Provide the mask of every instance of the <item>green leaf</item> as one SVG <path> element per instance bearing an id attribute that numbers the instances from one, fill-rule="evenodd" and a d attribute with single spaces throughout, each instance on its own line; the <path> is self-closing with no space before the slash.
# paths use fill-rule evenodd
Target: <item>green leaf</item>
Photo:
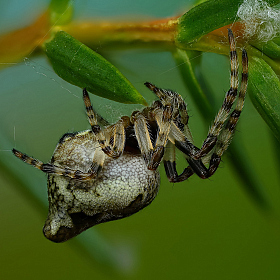
<path id="1" fill-rule="evenodd" d="M 177 46 L 183 47 L 184 45 L 189 44 L 194 41 L 214 30 L 232 23 L 238 20 L 237 16 L 237 12 L 239 7 L 243 2 L 243 0 L 210 0 L 200 4 L 196 6 L 180 17 L 178 27 L 176 39 Z M 279 0 L 267 0 L 268 5 L 273 6 L 279 3 Z"/>
<path id="2" fill-rule="evenodd" d="M 63 25 L 68 23 L 72 20 L 73 12 L 73 0 L 52 0 L 49 6 L 50 16 L 50 21 L 52 25 Z"/>
<path id="3" fill-rule="evenodd" d="M 58 31 L 51 40 L 45 43 L 44 48 L 47 55 L 52 65 L 55 72 L 62 78 L 68 82 L 82 88 L 87 88 L 87 90 L 95 94 L 108 99 L 123 103 L 134 104 L 140 104 L 147 105 L 146 101 L 127 79 L 123 76 L 119 70 L 104 58 L 74 38 L 64 31 Z"/>
<path id="4" fill-rule="evenodd" d="M 276 138 L 280 141 L 280 82 L 278 77 L 269 65 L 261 58 L 256 57 L 252 57 L 249 61 L 249 75 L 249 88 L 248 88 L 251 99 L 254 105 L 262 117 L 271 129 Z"/>
<path id="5" fill-rule="evenodd" d="M 252 42 L 251 45 L 272 59 L 280 59 L 280 51 L 279 38 L 277 38 L 277 39 L 266 42 Z"/>

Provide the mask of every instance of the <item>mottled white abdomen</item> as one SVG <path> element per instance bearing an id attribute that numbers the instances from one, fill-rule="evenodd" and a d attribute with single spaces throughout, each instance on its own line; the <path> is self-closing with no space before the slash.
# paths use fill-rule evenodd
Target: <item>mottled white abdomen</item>
<path id="1" fill-rule="evenodd" d="M 148 170 L 142 155 L 137 155 L 125 153 L 116 159 L 106 156 L 103 167 L 99 173 L 97 178 L 87 181 L 81 181 L 63 176 L 55 175 L 49 175 L 48 185 L 49 197 L 49 214 L 44 227 L 44 233 L 47 238 L 57 242 L 63 242 L 75 236 L 84 230 L 94 225 L 108 221 L 123 218 L 137 212 L 151 203 L 158 191 L 160 178 L 158 171 L 154 171 Z M 66 166 L 86 172 L 90 169 L 92 158 L 98 146 L 93 138 L 92 133 L 86 131 L 64 139 L 62 143 L 59 143 L 53 155 L 52 163 L 62 167 Z"/>

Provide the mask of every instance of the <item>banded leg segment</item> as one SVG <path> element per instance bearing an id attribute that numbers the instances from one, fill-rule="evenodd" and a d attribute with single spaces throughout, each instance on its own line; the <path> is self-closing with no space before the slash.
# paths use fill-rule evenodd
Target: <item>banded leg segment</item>
<path id="1" fill-rule="evenodd" d="M 225 123 L 229 116 L 232 107 L 237 95 L 238 89 L 238 82 L 239 84 L 238 75 L 238 61 L 235 42 L 233 34 L 231 30 L 232 29 L 228 29 L 228 35 L 230 47 L 231 74 L 230 84 L 230 88 L 226 95 L 221 108 L 218 113 L 214 121 L 214 122 L 209 131 L 207 137 L 204 142 L 201 149 L 193 155 L 193 159 L 198 159 L 202 157 L 208 153 L 213 149 L 216 144 L 218 137 L 222 130 Z"/>
<path id="2" fill-rule="evenodd" d="M 241 114 L 244 104 L 247 87 L 248 81 L 248 59 L 247 54 L 245 50 L 243 50 L 242 53 L 242 66 L 243 68 L 241 85 L 239 94 L 235 109 L 232 112 L 228 121 L 217 142 L 213 155 L 218 155 L 216 156 L 221 157 L 228 147 L 232 139 L 236 126 Z"/>
<path id="3" fill-rule="evenodd" d="M 173 143 L 179 150 L 185 154 L 185 157 L 188 163 L 189 163 L 189 167 L 186 168 L 181 175 L 178 175 L 181 177 L 180 181 L 182 181 L 186 179 L 190 176 L 191 176 L 193 172 L 197 174 L 200 178 L 208 178 L 208 170 L 203 163 L 201 159 L 196 160 L 192 158 L 192 156 L 195 152 L 199 150 L 196 146 L 195 146 L 189 141 L 181 130 L 172 122 L 171 125 L 170 132 L 168 137 L 169 141 Z"/>
<path id="4" fill-rule="evenodd" d="M 122 119 L 115 124 L 105 129 L 103 133 L 106 140 L 106 144 L 102 149 L 104 153 L 113 158 L 118 158 L 122 153 L 124 149 L 125 143 L 125 129 L 124 124 Z"/>
<path id="5" fill-rule="evenodd" d="M 247 88 L 248 80 L 248 59 L 247 54 L 244 49 L 242 52 L 242 68 L 243 66 L 242 75 L 242 80 L 237 102 L 235 108 L 232 112 L 227 122 L 225 127 L 220 134 L 212 155 L 211 156 L 209 166 L 206 172 L 202 178 L 207 178 L 213 175 L 216 171 L 220 163 L 222 155 L 225 152 L 229 145 L 233 136 L 236 126 L 241 114 L 243 107 Z M 190 158 L 188 161 L 193 170 L 197 173 L 194 166 L 191 164 L 195 163 L 200 169 L 200 165 L 197 165 L 197 160 Z M 199 174 L 201 172 L 198 170 Z M 208 162 L 203 162 L 206 163 Z"/>
<path id="6" fill-rule="evenodd" d="M 172 122 L 170 127 L 170 131 L 168 137 L 168 138 L 171 142 L 175 144 L 175 146 L 187 156 L 191 156 L 190 157 L 198 151 L 200 149 L 193 145 L 192 141 L 190 141 L 180 129 L 176 126 L 174 122 Z"/>
<path id="7" fill-rule="evenodd" d="M 123 121 L 121 118 L 113 127 L 113 151 L 119 156 L 121 155 L 124 149 L 125 143 L 125 130 L 123 122 Z"/>
<path id="8" fill-rule="evenodd" d="M 181 142 L 188 142 L 193 143 L 193 140 L 192 135 L 188 126 L 189 115 L 188 114 L 187 110 L 187 106 L 182 97 L 177 93 L 173 91 L 159 88 L 154 85 L 150 83 L 146 82 L 145 85 L 159 97 L 163 106 L 171 106 L 173 110 L 171 118 L 171 122 L 177 127 L 176 129 L 181 136 L 182 139 Z M 184 133 L 186 137 L 184 137 L 183 133 L 180 132 L 184 132 Z M 194 151 L 198 151 L 197 147 Z"/>
<path id="9" fill-rule="evenodd" d="M 134 126 L 139 146 L 143 155 L 146 160 L 149 170 L 156 170 L 159 165 L 164 154 L 165 147 L 167 144 L 171 126 L 173 125 L 180 134 L 183 135 L 184 141 L 186 137 L 185 137 L 182 131 L 184 131 L 184 124 L 188 122 L 188 119 L 185 118 L 183 123 L 180 114 L 179 116 L 178 106 L 174 108 L 174 104 L 172 104 L 175 98 L 177 103 L 177 97 L 170 98 L 166 93 L 177 95 L 175 92 L 168 91 L 160 89 L 156 87 L 149 83 L 149 87 L 165 102 L 159 103 L 154 102 L 154 107 L 149 116 L 152 120 L 156 121 L 158 128 L 157 136 L 155 146 L 151 143 L 150 135 L 149 135 L 145 118 L 142 114 L 138 112 L 134 117 Z M 177 126 L 174 121 L 174 116 L 176 114 L 176 120 L 180 125 Z M 142 130 L 143 135 L 140 134 Z M 186 115 L 188 113 L 185 111 Z M 180 119 L 177 119 L 179 117 L 180 115 Z"/>
<path id="10" fill-rule="evenodd" d="M 167 105 L 163 109 L 159 108 L 155 108 L 152 112 L 154 119 L 157 123 L 158 127 L 158 131 L 155 146 L 153 146 L 150 136 L 145 116 L 139 112 L 135 112 L 132 116 L 132 123 L 134 123 L 134 128 L 139 147 L 144 158 L 147 164 L 148 170 L 156 170 L 159 165 L 164 154 L 164 149 L 168 141 L 168 137 L 171 123 L 172 111 L 172 107 Z"/>
<path id="11" fill-rule="evenodd" d="M 181 112 L 182 121 L 185 125 L 186 124 L 188 123 L 189 115 L 188 116 L 186 105 L 181 95 L 176 92 L 171 90 L 167 90 L 159 88 L 152 84 L 148 82 L 146 82 L 145 85 L 146 86 L 152 91 L 156 94 L 157 97 L 161 100 L 163 105 L 166 105 L 171 104 Z"/>
<path id="12" fill-rule="evenodd" d="M 159 109 L 155 109 L 153 113 L 159 129 L 157 135 L 155 146 L 152 151 L 148 166 L 149 171 L 150 170 L 156 170 L 159 165 L 164 154 L 165 147 L 167 143 L 172 119 L 172 107 L 169 105 L 165 105 L 167 106 L 164 106 L 163 110 Z"/>
<path id="13" fill-rule="evenodd" d="M 79 180 L 86 181 L 94 179 L 97 176 L 98 172 L 102 167 L 104 160 L 105 154 L 100 150 L 102 153 L 98 153 L 98 159 L 96 156 L 94 163 L 91 168 L 90 172 L 83 172 L 79 170 L 75 170 L 68 168 L 59 167 L 59 166 L 47 163 L 43 163 L 43 162 L 39 160 L 29 156 L 15 149 L 12 150 L 12 151 L 16 157 L 17 157 L 28 164 L 31 165 L 45 173 L 63 176 L 66 177 Z"/>
<path id="14" fill-rule="evenodd" d="M 143 156 L 145 161 L 148 166 L 153 149 L 153 145 L 150 136 L 145 116 L 140 112 L 134 112 L 131 117 L 131 123 L 135 125 L 134 126 L 135 133 L 140 150 Z"/>
<path id="15" fill-rule="evenodd" d="M 176 178 L 177 173 L 174 172 L 175 168 L 175 163 L 165 163 L 165 168 L 168 175 L 171 172 L 173 172 L 173 176 L 177 179 L 172 182 L 177 182 L 185 180 L 190 177 L 195 172 L 200 178 L 204 179 L 209 178 L 212 174 L 210 169 L 205 166 L 201 159 L 193 159 L 192 157 L 193 153 L 199 149 L 193 145 L 184 135 L 178 128 L 175 124 L 173 124 L 170 131 L 169 138 L 172 143 L 174 143 L 177 148 L 185 154 L 185 157 L 189 165 L 183 172 L 183 173 Z M 216 165 L 213 158 L 210 164 L 212 166 Z"/>
<path id="16" fill-rule="evenodd" d="M 117 158 L 122 154 L 124 146 L 125 141 L 125 137 L 124 126 L 121 119 L 117 124 L 113 125 L 115 132 L 114 130 L 113 136 L 114 138 L 113 145 L 110 144 L 110 139 L 107 139 L 104 133 L 101 129 L 97 122 L 97 117 L 94 112 L 91 103 L 87 90 L 84 87 L 83 93 L 83 97 L 85 105 L 86 111 L 91 128 L 96 137 L 99 144 L 104 153 L 110 157 L 115 158 Z"/>
<path id="17" fill-rule="evenodd" d="M 194 174 L 194 172 L 190 166 L 184 169 L 184 171 L 179 175 L 178 175 L 176 167 L 176 161 L 175 146 L 169 141 L 166 146 L 165 153 L 163 159 L 166 174 L 169 181 L 174 183 L 179 182 L 181 182 L 187 179 L 192 175 Z"/>

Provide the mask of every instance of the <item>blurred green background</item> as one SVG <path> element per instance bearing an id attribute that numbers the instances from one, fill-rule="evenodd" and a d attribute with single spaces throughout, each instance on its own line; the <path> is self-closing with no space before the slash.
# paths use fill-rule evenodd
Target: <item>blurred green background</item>
<path id="1" fill-rule="evenodd" d="M 272 135 L 247 98 L 235 138 L 237 142 L 242 144 L 256 173 L 265 187 L 265 196 L 271 204 L 272 210 L 265 212 L 259 208 L 241 186 L 226 155 L 216 174 L 206 181 L 194 176 L 187 181 L 177 184 L 168 183 L 161 165 L 161 188 L 157 198 L 150 206 L 129 218 L 100 225 L 88 231 L 105 241 L 106 249 L 119 260 L 118 271 L 111 270 L 106 265 L 94 260 L 82 251 L 73 240 L 60 244 L 51 243 L 42 235 L 42 229 L 47 212 L 41 209 L 25 192 L 18 189 L 13 179 L 8 176 L 6 171 L 0 171 L 0 279 L 188 279 L 232 279 L 249 280 L 280 279 L 280 225 L 279 221 L 280 181 L 278 160 Z M 45 58 L 33 57 L 0 72 L 1 95 L 0 110 L 1 139 L 0 156 L 11 162 L 11 167 L 38 186 L 38 196 L 47 202 L 46 175 L 14 158 L 10 150 L 14 147 L 45 162 L 49 160 L 58 141 L 65 132 L 77 131 L 89 128 L 84 111 L 81 89 L 68 84 L 56 76 Z M 109 61 L 116 65 L 150 103 L 154 97 L 142 84 L 149 81 L 161 87 L 176 90 L 186 99 L 191 117 L 190 124 L 197 146 L 201 145 L 211 121 L 205 126 L 186 89 L 170 53 L 136 49 L 128 50 L 102 51 L 102 44 L 98 49 Z M 138 19 L 160 18 L 181 14 L 191 6 L 192 1 L 182 0 L 171 1 L 163 0 L 123 0 L 87 1 L 75 1 L 75 20 L 110 18 Z M 4 33 L 31 23 L 49 5 L 47 0 L 2 1 L 0 3 L 0 33 Z M 222 104 L 223 97 L 229 86 L 229 58 L 211 54 L 202 54 L 202 70 L 218 99 L 217 108 Z M 112 122 L 142 106 L 118 104 L 92 95 L 93 106 Z M 183 169 L 185 163 L 178 155 L 179 166 Z"/>

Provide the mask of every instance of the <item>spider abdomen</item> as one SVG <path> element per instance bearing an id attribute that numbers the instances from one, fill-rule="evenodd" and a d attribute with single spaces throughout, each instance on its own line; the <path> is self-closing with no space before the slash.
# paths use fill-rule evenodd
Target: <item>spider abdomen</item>
<path id="1" fill-rule="evenodd" d="M 123 153 L 119 158 L 115 159 L 106 156 L 103 166 L 99 173 L 97 178 L 85 181 L 79 180 L 57 175 L 50 174 L 48 178 L 49 206 L 49 212 L 47 220 L 44 227 L 44 233 L 47 238 L 56 242 L 63 242 L 75 236 L 90 227 L 97 224 L 126 217 L 137 212 L 151 203 L 157 194 L 159 186 L 160 177 L 158 171 L 154 171 L 148 170 L 147 166 L 142 156 L 128 153 Z M 90 163 L 93 155 L 98 147 L 93 139 L 93 134 L 89 131 L 85 131 L 65 138 L 57 147 L 52 158 L 52 163 L 61 167 L 65 166 L 81 170 L 86 172 L 90 167 Z"/>

